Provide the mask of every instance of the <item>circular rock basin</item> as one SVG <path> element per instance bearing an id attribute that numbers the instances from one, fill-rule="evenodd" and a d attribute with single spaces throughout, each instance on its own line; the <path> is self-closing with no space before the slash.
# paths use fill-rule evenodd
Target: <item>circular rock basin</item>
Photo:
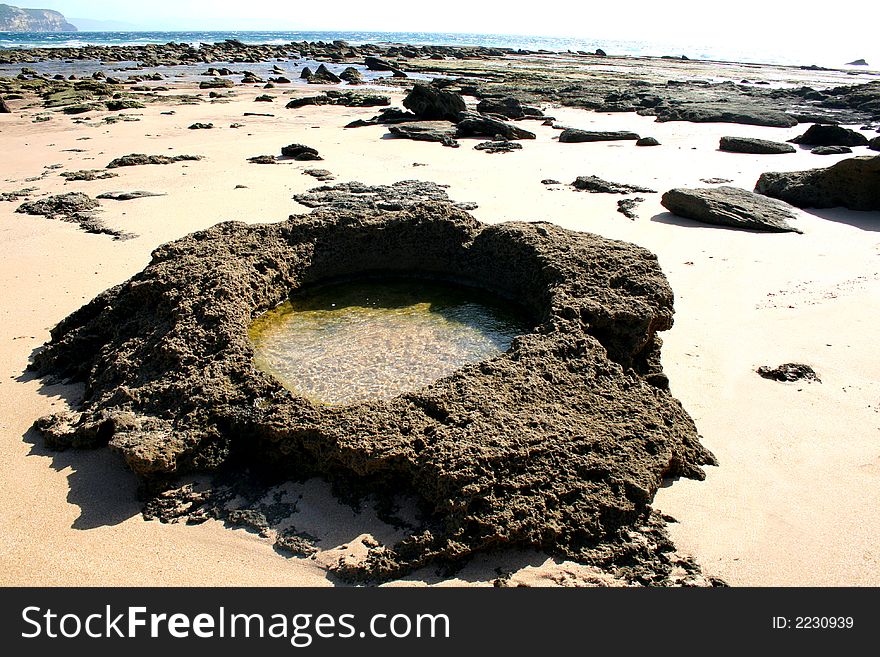
<path id="1" fill-rule="evenodd" d="M 297 293 L 280 305 L 258 317 L 250 327 L 249 336 L 254 345 L 256 366 L 272 375 L 291 391 L 315 402 L 329 404 L 349 404 L 376 399 L 390 399 L 404 392 L 415 391 L 438 379 L 451 374 L 466 363 L 480 361 L 507 350 L 514 338 L 529 329 L 524 312 L 483 291 L 443 283 L 413 280 L 389 280 L 325 285 Z"/>

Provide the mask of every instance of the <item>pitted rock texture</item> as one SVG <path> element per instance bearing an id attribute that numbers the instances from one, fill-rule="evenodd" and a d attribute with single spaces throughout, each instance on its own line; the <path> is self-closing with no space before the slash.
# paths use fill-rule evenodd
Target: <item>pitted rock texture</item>
<path id="1" fill-rule="evenodd" d="M 145 270 L 101 295 L 54 327 L 51 340 L 30 365 L 41 375 L 85 381 L 84 401 L 78 411 L 42 418 L 34 424 L 51 447 L 108 447 L 120 453 L 149 490 L 160 492 L 186 473 L 260 466 L 287 477 L 319 476 L 378 494 L 411 494 L 421 502 L 422 524 L 399 544 L 371 548 L 369 558 L 346 576 L 395 576 L 435 559 L 457 561 L 477 551 L 510 546 L 532 546 L 577 559 L 609 558 L 626 533 L 649 521 L 651 500 L 665 476 L 703 477 L 702 465 L 714 463 L 688 414 L 670 394 L 661 366 L 659 332 L 672 327 L 673 294 L 653 254 L 637 246 L 540 222 L 485 225 L 448 203 L 425 203 L 396 212 L 326 209 L 271 225 L 226 222 L 157 248 Z M 515 339 L 508 352 L 461 369 L 426 388 L 388 400 L 339 407 L 316 405 L 287 391 L 277 380 L 257 369 L 247 332 L 252 319 L 285 299 L 292 291 L 327 280 L 357 279 L 367 275 L 440 279 L 484 288 L 522 305 L 534 319 L 534 330 Z"/>

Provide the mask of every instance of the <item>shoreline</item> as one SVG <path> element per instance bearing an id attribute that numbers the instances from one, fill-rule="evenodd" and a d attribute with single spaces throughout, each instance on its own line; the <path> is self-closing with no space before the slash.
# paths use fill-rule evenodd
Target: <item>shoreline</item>
<path id="1" fill-rule="evenodd" d="M 34 125 L 31 119 L 48 108 L 26 106 L 35 99 L 12 100 L 13 115 L 0 116 L 0 128 L 14 156 L 2 165 L 3 192 L 33 184 L 41 194 L 147 189 L 167 196 L 101 203 L 104 223 L 140 237 L 120 242 L 87 233 L 70 224 L 12 212 L 20 203 L 0 203 L 0 230 L 15 249 L 0 270 L 3 287 L 21 291 L 0 306 L 8 340 L 0 351 L 3 482 L 1 515 L 10 530 L 3 542 L 4 584 L 147 583 L 156 585 L 212 582 L 329 584 L 323 564 L 357 548 L 358 535 L 394 536 L 376 517 L 353 515 L 317 482 L 306 482 L 303 526 L 319 532 L 329 516 L 322 558 L 285 560 L 258 536 L 210 522 L 198 527 L 144 522 L 137 513 L 132 479 L 106 451 L 49 453 L 28 433 L 29 424 L 77 391 L 21 376 L 31 351 L 49 338 L 45 330 L 103 290 L 141 270 L 155 246 L 226 219 L 265 222 L 308 211 L 290 198 L 318 184 L 302 172 L 310 163 L 284 162 L 267 168 L 245 160 L 295 141 L 317 148 L 337 180 L 384 184 L 414 178 L 448 184 L 451 199 L 480 205 L 473 213 L 479 220 L 542 219 L 638 244 L 655 251 L 676 295 L 676 325 L 664 335 L 664 366 L 673 388 L 720 462 L 704 482 L 677 482 L 660 490 L 654 506 L 680 520 L 669 527 L 679 549 L 696 557 L 704 572 L 735 584 L 877 584 L 876 523 L 871 518 L 880 460 L 874 445 L 880 364 L 869 337 L 880 313 L 871 294 L 880 244 L 871 224 L 878 212 L 797 211 L 802 235 L 764 235 L 713 228 L 670 217 L 653 194 L 639 206 L 636 221 L 617 214 L 615 195 L 583 193 L 539 184 L 544 177 L 567 181 L 588 174 L 665 189 L 723 177 L 748 190 L 760 172 L 827 166 L 847 156 L 815 156 L 806 151 L 776 157 L 718 152 L 718 137 L 729 133 L 783 141 L 803 132 L 804 126 L 781 128 L 725 123 L 655 122 L 653 117 L 541 104 L 559 123 L 588 129 L 629 130 L 658 137 L 661 147 L 641 150 L 630 143 L 559 144 L 553 127 L 526 122 L 538 137 L 519 152 L 489 155 L 473 150 L 469 139 L 458 149 L 401 139 L 385 139 L 385 125 L 342 130 L 351 120 L 371 118 L 376 109 L 324 105 L 282 110 L 282 101 L 323 91 L 321 86 L 281 85 L 267 91 L 237 84 L 223 103 L 192 86 L 156 93 L 155 101 L 122 113 L 139 120 L 104 123 L 120 113 L 94 110 L 85 123 L 51 110 L 52 120 Z M 528 553 L 503 556 L 500 567 L 487 555 L 446 584 L 492 583 L 494 567 L 544 585 L 604 581 L 595 570 Z M 59 172 L 103 168 L 112 158 L 132 152 L 205 155 L 202 161 L 121 169 L 117 179 L 65 183 Z M 782 384 L 760 380 L 753 368 L 790 359 L 814 363 L 822 384 Z M 182 90 L 201 99 L 198 104 L 169 106 L 164 98 Z M 253 97 L 263 92 L 275 96 L 269 118 L 242 115 L 266 110 Z M 424 571 L 406 579 L 405 584 L 444 581 Z M 214 122 L 214 130 L 187 130 L 194 121 Z M 402 90 L 386 89 L 393 106 L 400 106 Z M 841 422 L 851 427 L 842 446 L 836 434 Z M 344 530 L 354 522 L 359 534 Z"/>

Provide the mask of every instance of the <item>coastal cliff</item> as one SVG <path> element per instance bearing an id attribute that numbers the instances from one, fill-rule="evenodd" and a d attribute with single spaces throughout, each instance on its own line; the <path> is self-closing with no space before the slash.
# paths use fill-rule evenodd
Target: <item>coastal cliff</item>
<path id="1" fill-rule="evenodd" d="M 53 10 L 39 9 L 24 9 L 0 3 L 0 32 L 74 32 L 78 29 L 66 20 L 62 14 Z"/>

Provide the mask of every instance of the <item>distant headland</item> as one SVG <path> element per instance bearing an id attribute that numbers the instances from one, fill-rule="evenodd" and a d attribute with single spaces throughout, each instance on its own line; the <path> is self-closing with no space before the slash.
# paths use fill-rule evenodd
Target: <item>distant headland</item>
<path id="1" fill-rule="evenodd" d="M 33 9 L 21 8 L 0 3 L 0 32 L 77 32 L 77 27 L 72 24 L 59 12 L 45 9 Z"/>

